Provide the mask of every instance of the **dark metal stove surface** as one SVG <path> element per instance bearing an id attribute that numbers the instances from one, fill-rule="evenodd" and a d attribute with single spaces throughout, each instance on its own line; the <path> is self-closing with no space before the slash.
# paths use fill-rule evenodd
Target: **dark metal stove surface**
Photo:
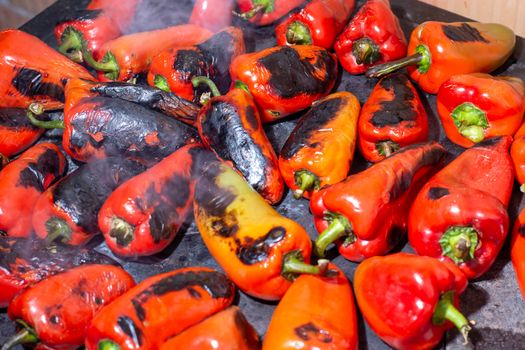
<path id="1" fill-rule="evenodd" d="M 471 342 L 466 349 L 525 349 L 525 304 L 521 297 L 510 261 L 509 246 L 507 242 L 494 265 L 482 278 L 471 283 L 461 299 L 461 306 L 468 318 L 476 320 L 478 324 L 471 333 Z M 205 247 L 194 224 L 180 234 L 168 250 L 157 256 L 135 262 L 122 262 L 126 269 L 139 281 L 149 276 L 181 267 L 199 265 L 219 268 Z M 155 29 L 167 23 L 174 24 L 186 20 L 191 0 L 168 1 L 164 0 L 143 0 L 156 6 L 141 9 L 133 27 L 135 31 Z M 460 21 L 463 17 L 411 0 L 391 0 L 394 11 L 398 16 L 408 39 L 411 30 L 419 23 L 427 20 L 447 21 Z M 56 46 L 52 33 L 54 25 L 58 19 L 81 7 L 87 0 L 60 0 L 21 28 L 26 31 L 38 36 L 51 45 Z M 276 304 L 253 299 L 240 292 L 236 301 L 260 335 L 264 335 Z M 297 221 L 305 227 L 313 238 L 317 236 L 306 200 L 294 200 L 288 192 L 286 197 L 277 209 L 280 213 Z M 431 139 L 440 141 L 451 153 L 450 160 L 463 150 L 450 143 L 439 125 L 435 105 L 435 97 L 420 92 L 430 118 Z M 376 83 L 361 76 L 351 76 L 343 72 L 337 89 L 353 92 L 363 104 Z M 523 50 L 523 39 L 518 39 L 516 51 L 509 61 L 497 74 L 512 75 L 525 79 L 525 54 Z M 273 37 L 273 27 L 260 29 L 246 28 L 248 48 L 253 50 L 275 45 Z M 367 326 L 360 314 L 358 318 L 359 325 L 360 349 L 380 350 L 389 348 Z M 280 149 L 296 122 L 297 117 L 287 121 L 268 126 L 266 130 L 276 150 Z M 461 336 L 455 331 L 450 331 L 437 349 L 464 349 Z M 8 320 L 4 310 L 0 310 L 0 344 L 15 332 L 13 324 Z M 351 281 L 357 264 L 342 259 L 333 248 L 330 253 L 335 263 L 342 268 Z M 516 217 L 522 196 L 515 185 L 515 192 L 509 209 L 512 221 Z M 352 173 L 363 169 L 368 165 L 356 152 Z M 93 243 L 97 250 L 111 254 L 105 244 L 99 240 Z M 46 138 L 58 141 L 59 135 L 48 134 Z M 409 245 L 399 247 L 404 251 L 411 251 Z M 358 6 L 362 6 L 363 0 L 358 0 Z"/>

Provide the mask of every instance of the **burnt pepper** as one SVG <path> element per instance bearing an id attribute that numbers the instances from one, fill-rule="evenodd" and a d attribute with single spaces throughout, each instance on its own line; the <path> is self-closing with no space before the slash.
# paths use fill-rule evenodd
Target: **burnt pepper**
<path id="1" fill-rule="evenodd" d="M 87 328 L 96 313 L 135 285 L 133 278 L 124 270 L 118 267 L 110 265 L 83 265 L 50 277 L 26 289 L 15 297 L 8 307 L 8 314 L 11 319 L 17 321 L 22 328 L 21 332 L 3 345 L 2 350 L 9 350 L 17 344 L 40 343 L 45 347 L 56 349 L 75 349 L 84 344 Z"/>
<path id="2" fill-rule="evenodd" d="M 25 109 L 17 108 L 0 108 L 0 154 L 5 157 L 9 158 L 27 149 L 41 137 L 45 130 L 32 125 L 27 118 Z M 45 120 L 49 119 L 45 114 L 41 116 Z"/>
<path id="3" fill-rule="evenodd" d="M 382 78 L 373 89 L 367 101 L 363 106 L 358 120 L 358 147 L 365 159 L 371 162 L 377 162 L 387 157 L 401 148 L 416 143 L 428 141 L 428 117 L 417 91 L 406 75 L 394 74 Z"/>
<path id="4" fill-rule="evenodd" d="M 515 271 L 517 282 L 522 294 L 523 299 L 525 299 L 525 231 L 525 210 L 522 209 L 514 225 L 511 240 L 511 260 Z"/>
<path id="5" fill-rule="evenodd" d="M 358 11 L 336 41 L 334 47 L 336 54 L 344 69 L 353 74 L 362 74 L 370 67 L 379 64 L 392 61 L 406 56 L 407 42 L 397 17 L 391 10 L 389 0 L 368 0 Z"/>
<path id="6" fill-rule="evenodd" d="M 249 295 L 266 300 L 277 300 L 281 298 L 292 283 L 293 279 L 300 273 L 321 274 L 326 271 L 326 262 L 322 261 L 318 266 L 309 265 L 311 242 L 307 232 L 297 223 L 280 215 L 231 168 L 225 164 L 217 161 L 210 161 L 203 164 L 198 175 L 195 189 L 194 212 L 195 220 L 204 242 L 212 255 L 236 285 Z"/>
<path id="7" fill-rule="evenodd" d="M 49 186 L 63 175 L 65 171 L 66 161 L 64 156 L 57 145 L 49 143 L 41 143 L 32 147 L 15 160 L 9 163 L 0 173 L 0 193 L 5 194 L 0 197 L 0 230 L 2 233 L 12 237 L 31 237 L 33 230 L 31 218 L 33 213 L 34 207 L 39 197 Z"/>
<path id="8" fill-rule="evenodd" d="M 212 269 L 203 267 L 191 267 L 176 270 L 150 277 L 146 279 L 99 312 L 94 318 L 88 329 L 85 344 L 87 350 L 118 350 L 157 349 L 171 338 L 208 317 L 228 307 L 232 302 L 235 295 L 235 286 L 225 275 Z"/>
<path id="9" fill-rule="evenodd" d="M 289 14 L 286 19 L 276 26 L 275 31 L 275 35 L 278 45 L 314 45 L 322 47 L 326 49 L 331 49 L 338 35 L 346 25 L 355 6 L 355 0 L 313 0 L 306 3 L 300 11 Z"/>
<path id="10" fill-rule="evenodd" d="M 380 338 L 395 349 L 404 350 L 432 350 L 440 341 L 446 330 L 456 326 L 467 341 L 468 334 L 471 329 L 470 322 L 458 311 L 459 295 L 467 288 L 467 281 L 464 275 L 452 264 L 444 263 L 432 258 L 413 255 L 405 253 L 398 253 L 382 257 L 374 257 L 363 262 L 357 267 L 354 277 L 354 289 L 359 307 L 367 323 Z"/>
<path id="11" fill-rule="evenodd" d="M 315 243 L 316 254 L 323 256 L 326 249 L 331 243 L 336 242 L 342 256 L 349 260 L 358 262 L 373 256 L 386 254 L 403 238 L 407 228 L 408 212 L 414 198 L 421 187 L 439 168 L 445 153 L 444 148 L 435 142 L 408 146 L 362 172 L 350 176 L 344 181 L 320 190 L 312 195 L 310 206 L 317 230 L 321 233 Z"/>
<path id="12" fill-rule="evenodd" d="M 42 241 L 33 239 L 23 239 L 0 236 L 0 308 L 7 307 L 14 296 L 29 286 L 34 284 L 51 276 L 80 265 L 89 264 L 105 264 L 118 265 L 117 262 L 104 255 L 90 249 L 81 248 L 58 245 L 49 245 Z"/>
<path id="13" fill-rule="evenodd" d="M 231 25 L 235 1 L 233 0 L 196 0 L 191 14 L 188 23 L 200 26 L 214 32 L 221 30 Z"/>
<path id="14" fill-rule="evenodd" d="M 416 253 L 456 263 L 469 279 L 477 278 L 487 271 L 495 260 L 505 240 L 509 227 L 509 219 L 506 209 L 512 192 L 513 182 L 513 167 L 508 151 L 512 138 L 507 136 L 486 141 L 464 152 L 426 183 L 415 200 L 409 215 L 409 240 Z"/>
<path id="15" fill-rule="evenodd" d="M 80 167 L 43 192 L 38 199 L 33 210 L 32 221 L 36 236 L 49 242 L 57 241 L 72 245 L 81 245 L 86 243 L 95 235 L 100 233 L 97 223 L 97 216 L 100 209 L 109 195 L 121 184 L 128 179 L 146 170 L 144 165 L 136 161 L 113 157 L 95 160 Z"/>
<path id="16" fill-rule="evenodd" d="M 419 84 L 422 89 L 428 93 L 435 94 L 443 83 L 454 75 L 472 73 L 489 73 L 503 64 L 511 54 L 514 48 L 516 39 L 513 31 L 505 26 L 493 23 L 463 22 L 455 22 L 451 23 L 430 21 L 422 23 L 412 31 L 408 47 L 408 57 L 396 61 L 373 67 L 366 72 L 367 77 L 380 77 L 393 71 L 407 66 L 410 77 Z"/>
<path id="17" fill-rule="evenodd" d="M 454 75 L 440 86 L 437 96 L 437 108 L 441 122 L 448 138 L 453 142 L 463 147 L 470 147 L 479 142 L 496 136 L 513 135 L 520 127 L 525 109 L 525 84 L 521 79 L 514 77 L 494 77 L 488 74 L 481 73 Z"/>
<path id="18" fill-rule="evenodd" d="M 107 199 L 98 214 L 99 227 L 109 248 L 118 256 L 134 257 L 151 255 L 161 251 L 172 242 L 181 227 L 186 221 L 192 209 L 194 185 L 191 179 L 192 153 L 198 145 L 189 145 L 180 149 L 143 173 L 128 180 L 117 188 Z"/>
<path id="19" fill-rule="evenodd" d="M 328 267 L 326 276 L 300 275 L 286 293 L 273 313 L 263 344 L 263 350 L 286 349 L 323 349 L 358 350 L 358 335 L 356 311 L 352 289 L 348 280 L 342 271 L 331 263 Z"/>
<path id="20" fill-rule="evenodd" d="M 521 186 L 520 188 L 522 192 L 525 192 L 525 186 L 523 186 L 525 183 L 525 123 L 523 123 L 516 133 L 510 149 L 510 154 L 514 165 L 515 171 L 515 175 L 518 182 Z"/>
<path id="21" fill-rule="evenodd" d="M 284 180 L 287 185 L 293 192 L 295 198 L 305 197 L 309 198 L 313 192 L 325 186 L 337 183 L 345 179 L 349 172 L 353 159 L 357 135 L 356 128 L 360 107 L 359 102 L 355 96 L 348 92 L 337 92 L 315 102 L 311 109 L 300 119 L 281 150 L 279 158 L 279 167 Z"/>
<path id="22" fill-rule="evenodd" d="M 295 8 L 303 4 L 307 0 L 236 0 L 240 11 L 239 16 L 257 25 L 262 26 L 268 25 L 273 23 L 286 15 Z"/>

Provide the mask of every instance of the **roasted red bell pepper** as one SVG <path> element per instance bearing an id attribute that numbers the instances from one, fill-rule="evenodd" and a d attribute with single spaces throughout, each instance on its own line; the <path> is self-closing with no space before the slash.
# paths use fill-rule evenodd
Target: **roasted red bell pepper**
<path id="1" fill-rule="evenodd" d="M 192 153 L 198 145 L 189 145 L 178 150 L 145 172 L 130 179 L 118 187 L 107 199 L 98 214 L 99 227 L 109 248 L 117 255 L 128 257 L 134 257 L 151 255 L 161 251 L 171 243 L 181 227 L 186 221 L 193 207 L 193 200 L 194 184 L 191 180 Z"/>
<path id="2" fill-rule="evenodd" d="M 514 225 L 511 240 L 511 258 L 512 262 L 515 272 L 517 281 L 520 288 L 523 299 L 525 299 L 525 210 L 522 209 Z"/>
<path id="3" fill-rule="evenodd" d="M 82 62 L 82 50 L 83 46 L 87 46 L 88 50 L 96 53 L 99 48 L 107 41 L 117 38 L 127 29 L 133 18 L 137 4 L 140 0 L 127 0 L 123 1 L 105 0 L 91 0 L 85 9 L 77 11 L 72 14 L 68 13 L 58 20 L 54 30 L 54 34 L 59 45 L 58 50 L 72 59 L 78 62 Z"/>
<path id="4" fill-rule="evenodd" d="M 424 22 L 413 30 L 408 47 L 408 57 L 396 61 L 373 67 L 367 71 L 367 77 L 379 77 L 406 66 L 411 78 L 418 83 L 423 90 L 429 93 L 436 94 L 442 83 L 455 75 L 471 73 L 489 73 L 503 64 L 511 54 L 514 49 L 516 38 L 512 30 L 503 25 L 491 23 L 465 22 L 455 22 L 451 23 L 439 22 Z"/>
<path id="5" fill-rule="evenodd" d="M 284 184 L 280 173 L 276 154 L 262 127 L 260 115 L 252 97 L 244 85 L 242 83 L 223 96 L 214 96 L 200 111 L 197 124 L 201 141 L 221 159 L 229 163 L 242 174 L 248 183 L 267 201 L 271 204 L 277 204 L 281 199 L 284 192 Z M 197 84 L 205 81 L 217 94 L 217 89 L 209 79 L 197 76 L 193 81 Z"/>
<path id="6" fill-rule="evenodd" d="M 367 101 L 362 108 L 358 124 L 358 146 L 365 159 L 371 162 L 378 162 L 403 147 L 428 140 L 428 117 L 417 91 L 408 78 L 402 74 L 394 74 L 381 79 L 372 91 Z"/>
<path id="7" fill-rule="evenodd" d="M 235 1 L 233 0 L 196 0 L 188 23 L 200 26 L 214 32 L 221 30 L 231 25 Z"/>
<path id="8" fill-rule="evenodd" d="M 11 319 L 17 321 L 23 328 L 20 333 L 3 345 L 2 350 L 9 350 L 17 344 L 40 343 L 46 347 L 54 349 L 75 349 L 84 344 L 87 328 L 97 312 L 135 285 L 133 278 L 124 270 L 112 265 L 83 265 L 48 278 L 26 289 L 15 297 L 8 307 L 8 314 Z"/>
<path id="9" fill-rule="evenodd" d="M 5 157 L 9 158 L 27 149 L 41 137 L 45 130 L 32 125 L 27 118 L 25 109 L 17 108 L 0 108 L 0 154 Z M 41 116 L 44 120 L 48 119 L 46 115 Z"/>
<path id="10" fill-rule="evenodd" d="M 348 280 L 342 271 L 330 263 L 326 276 L 303 275 L 298 277 L 279 303 L 272 316 L 263 344 L 263 350 L 286 349 L 323 349 L 358 350 L 358 334 L 356 312 L 352 289 Z"/>
<path id="11" fill-rule="evenodd" d="M 423 188 L 415 200 L 409 215 L 409 240 L 416 253 L 456 263 L 469 279 L 477 278 L 487 271 L 495 260 L 505 240 L 509 227 L 509 219 L 506 209 L 512 192 L 513 182 L 513 167 L 508 151 L 511 141 L 510 136 L 488 140 L 464 152 L 430 180 Z"/>
<path id="12" fill-rule="evenodd" d="M 317 266 L 309 265 L 311 249 L 311 241 L 306 231 L 297 223 L 279 214 L 232 169 L 225 164 L 217 161 L 203 163 L 200 173 L 196 173 L 197 179 L 195 190 L 194 212 L 195 220 L 203 240 L 211 254 L 236 285 L 249 295 L 266 300 L 276 300 L 282 297 L 295 277 L 301 273 L 322 274 L 326 269 L 326 263 L 322 262 Z"/>
<path id="13" fill-rule="evenodd" d="M 326 249 L 330 244 L 336 241 L 341 255 L 347 259 L 358 262 L 373 256 L 387 254 L 405 235 L 408 218 L 408 211 L 413 200 L 422 186 L 439 168 L 445 153 L 444 148 L 435 142 L 408 146 L 362 172 L 350 176 L 344 181 L 320 190 L 313 194 L 310 204 L 316 227 L 321 234 L 315 242 L 315 248 L 318 255 L 323 256 Z"/>
<path id="14" fill-rule="evenodd" d="M 152 59 L 159 53 L 172 47 L 179 47 L 195 45 L 208 39 L 213 34 L 206 29 L 192 24 L 185 24 L 157 30 L 126 35 L 107 42 L 101 46 L 96 57 L 84 46 L 82 53 L 84 61 L 90 66 L 99 72 L 98 77 L 100 81 L 109 81 L 113 80 L 122 81 L 127 81 L 133 78 L 137 74 L 147 70 Z"/>
<path id="15" fill-rule="evenodd" d="M 250 21 L 251 22 L 260 26 L 268 25 L 273 23 L 286 15 L 295 8 L 303 4 L 307 0 L 237 0 L 237 2 L 240 12 L 239 16 Z"/>
<path id="16" fill-rule="evenodd" d="M 521 191 L 525 193 L 525 186 L 523 186 L 525 183 L 525 123 L 523 123 L 514 136 L 514 139 L 512 144 L 510 150 L 511 157 L 514 165 L 515 171 L 515 175 L 518 182 L 521 186 Z"/>
<path id="17" fill-rule="evenodd" d="M 329 94 L 333 87 L 337 78 L 338 67 L 335 56 L 322 48 L 309 45 L 293 45 L 295 46 L 271 47 L 258 52 L 241 55 L 234 59 L 230 67 L 230 73 L 233 80 L 239 80 L 247 85 L 261 111 L 262 122 L 271 122 L 282 118 L 311 106 L 313 102 Z"/>
<path id="18" fill-rule="evenodd" d="M 440 86 L 437 96 L 437 108 L 441 122 L 448 138 L 453 142 L 463 147 L 470 147 L 479 142 L 496 136 L 513 135 L 520 127 L 525 109 L 525 84 L 521 79 L 514 77 L 496 77 L 483 73 L 454 75 Z"/>
<path id="19" fill-rule="evenodd" d="M 368 0 L 358 11 L 336 41 L 334 47 L 336 54 L 344 69 L 353 74 L 362 74 L 370 67 L 379 64 L 392 61 L 406 56 L 407 42 L 397 17 L 391 10 L 389 0 Z"/>
<path id="20" fill-rule="evenodd" d="M 83 165 L 65 177 L 42 193 L 34 206 L 32 219 L 33 227 L 38 238 L 51 242 L 56 241 L 72 245 L 81 245 L 86 243 L 95 235 L 100 233 L 97 223 L 97 216 L 100 209 L 109 195 L 121 184 L 128 179 L 146 170 L 143 164 L 132 160 L 114 157 L 104 158 Z"/>
<path id="21" fill-rule="evenodd" d="M 296 198 L 304 197 L 309 198 L 313 192 L 328 185 L 337 183 L 347 178 L 353 159 L 357 134 L 356 129 L 360 106 L 359 102 L 355 96 L 348 92 L 337 92 L 315 102 L 312 107 L 299 121 L 282 148 L 279 158 L 279 167 L 284 180 Z"/>
<path id="22" fill-rule="evenodd" d="M 70 78 L 79 78 L 89 80 L 94 80 L 87 70 L 65 57 L 48 46 L 38 38 L 19 30 L 5 30 L 0 33 L 0 76 L 2 77 L 0 85 L 0 107 L 13 107 L 26 108 L 33 102 L 37 102 L 43 105 L 45 109 L 61 109 L 64 104 L 64 86 Z"/>
<path id="23" fill-rule="evenodd" d="M 275 35 L 278 45 L 314 45 L 322 47 L 326 49 L 331 49 L 335 41 L 337 36 L 343 29 L 348 22 L 355 6 L 355 0 L 311 0 L 300 11 L 289 14 L 286 19 L 279 24 L 275 29 Z"/>
<path id="24" fill-rule="evenodd" d="M 66 161 L 64 156 L 60 150 L 56 145 L 49 143 L 41 143 L 32 147 L 15 160 L 9 163 L 0 173 L 0 193 L 4 194 L 0 199 L 0 231 L 5 234 L 12 237 L 31 237 L 33 230 L 31 218 L 33 213 L 34 207 L 39 197 L 53 182 L 61 177 L 65 171 Z"/>
<path id="25" fill-rule="evenodd" d="M 159 350 L 188 349 L 208 350 L 217 349 L 248 350 L 260 350 L 261 346 L 259 341 L 259 337 L 256 332 L 237 306 L 230 306 L 230 307 L 211 316 L 206 319 L 167 341 L 159 347 Z"/>
<path id="26" fill-rule="evenodd" d="M 240 54 L 244 54 L 245 50 L 243 31 L 239 28 L 229 27 L 217 33 L 201 44 L 190 47 L 177 47 L 164 51 L 153 58 L 148 74 L 148 84 L 166 91 L 170 91 L 187 100 L 199 102 L 202 91 L 193 87 L 191 80 L 197 76 L 205 76 L 211 79 L 218 87 L 221 93 L 226 93 L 232 85 L 229 70 L 232 60 Z"/>
<path id="27" fill-rule="evenodd" d="M 354 277 L 354 289 L 359 307 L 367 323 L 380 338 L 395 349 L 404 350 L 432 350 L 441 340 L 446 330 L 450 329 L 453 325 L 457 327 L 467 342 L 468 333 L 471 329 L 470 322 L 458 311 L 459 295 L 467 288 L 467 281 L 464 275 L 452 264 L 441 262 L 435 259 L 403 253 L 398 253 L 387 256 L 370 258 L 358 265 Z"/>
<path id="28" fill-rule="evenodd" d="M 147 278 L 134 288 L 123 295 L 99 312 L 94 318 L 88 330 L 85 345 L 87 350 L 113 350 L 158 349 L 164 343 L 190 327 L 200 322 L 204 319 L 228 307 L 232 302 L 235 295 L 235 288 L 233 284 L 225 275 L 210 268 L 198 267 L 191 267 L 176 270 Z"/>
<path id="29" fill-rule="evenodd" d="M 104 255 L 90 249 L 80 248 L 58 245 L 47 245 L 43 241 L 32 239 L 22 239 L 0 236 L 0 308 L 7 307 L 14 296 L 29 286 L 56 274 L 80 265 L 87 264 L 105 264 L 118 265 L 115 261 Z"/>

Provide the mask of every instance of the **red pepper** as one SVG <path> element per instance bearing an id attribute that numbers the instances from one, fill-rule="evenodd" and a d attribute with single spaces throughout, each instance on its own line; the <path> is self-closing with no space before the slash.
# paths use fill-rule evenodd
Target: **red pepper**
<path id="1" fill-rule="evenodd" d="M 41 143 L 32 147 L 6 166 L 0 173 L 0 193 L 4 194 L 0 199 L 0 230 L 5 234 L 12 237 L 31 237 L 33 230 L 31 218 L 34 210 L 34 207 L 39 197 L 53 182 L 61 177 L 65 173 L 66 160 L 59 148 L 55 145 L 50 143 Z"/>
<path id="2" fill-rule="evenodd" d="M 312 0 L 305 5 L 299 12 L 292 13 L 275 28 L 275 35 L 278 45 L 314 45 L 322 47 L 326 49 L 331 49 L 338 35 L 346 25 L 355 6 L 355 0 Z"/>
<path id="3" fill-rule="evenodd" d="M 514 225 L 511 240 L 511 258 L 512 262 L 515 272 L 518 284 L 520 288 L 523 299 L 525 299 L 525 210 L 521 210 L 521 211 Z"/>
<path id="4" fill-rule="evenodd" d="M 271 47 L 258 52 L 241 55 L 234 59 L 230 67 L 231 80 L 239 80 L 247 85 L 261 111 L 262 122 L 271 122 L 282 118 L 311 106 L 313 102 L 329 94 L 335 84 L 338 70 L 335 56 L 322 48 L 308 45 L 297 45 L 293 46 Z"/>
<path id="5" fill-rule="evenodd" d="M 208 39 L 213 34 L 206 29 L 192 24 L 185 24 L 152 31 L 129 34 L 107 42 L 101 47 L 96 57 L 84 47 L 82 52 L 84 61 L 90 66 L 98 71 L 98 77 L 100 81 L 108 81 L 112 80 L 123 81 L 127 81 L 133 78 L 137 74 L 147 70 L 153 58 L 159 53 L 172 47 L 179 47 L 195 45 Z"/>
<path id="6" fill-rule="evenodd" d="M 75 349 L 84 344 L 87 328 L 93 318 L 104 306 L 109 304 L 136 284 L 130 275 L 121 268 L 110 265 L 83 265 L 48 278 L 26 289 L 15 297 L 9 306 L 8 313 L 10 318 L 20 323 L 24 329 L 1 348 L 10 349 L 17 344 L 40 343 L 45 347 L 56 349 Z"/>
<path id="7" fill-rule="evenodd" d="M 350 284 L 342 271 L 330 263 L 326 276 L 301 275 L 296 280 L 279 303 L 272 316 L 263 344 L 263 350 L 286 349 L 321 349 L 358 350 L 358 339 L 357 320 L 353 294 Z"/>
<path id="8" fill-rule="evenodd" d="M 261 26 L 269 25 L 286 15 L 295 8 L 303 4 L 307 0 L 236 0 L 240 11 L 240 17 L 246 19 L 255 24 Z"/>
<path id="9" fill-rule="evenodd" d="M 525 108 L 525 84 L 521 79 L 513 77 L 494 77 L 488 74 L 480 73 L 455 75 L 441 85 L 437 95 L 437 109 L 444 129 L 448 138 L 453 142 L 463 147 L 470 147 L 476 143 L 496 136 L 513 135 L 521 124 Z"/>
<path id="10" fill-rule="evenodd" d="M 340 254 L 347 259 L 358 262 L 373 256 L 386 254 L 403 238 L 406 231 L 409 209 L 415 196 L 424 183 L 438 170 L 445 153 L 445 149 L 434 141 L 423 144 L 408 146 L 362 172 L 350 176 L 344 181 L 320 190 L 313 194 L 310 205 L 317 230 L 322 233 L 315 242 L 315 248 L 318 255 L 323 256 L 326 248 L 336 240 Z"/>
<path id="11" fill-rule="evenodd" d="M 178 150 L 145 172 L 130 179 L 118 187 L 107 199 L 98 214 L 99 227 L 109 248 L 117 255 L 128 257 L 134 257 L 151 255 L 161 251 L 172 242 L 181 227 L 186 221 L 192 209 L 194 185 L 190 178 L 192 165 L 192 154 L 199 145 L 189 145 Z"/>
<path id="12" fill-rule="evenodd" d="M 427 141 L 428 137 L 428 118 L 424 107 L 415 88 L 405 75 L 397 74 L 382 78 L 375 87 L 361 110 L 358 125 L 358 146 L 365 159 L 371 162 L 378 162 L 401 148 L 415 143 Z"/>
<path id="13" fill-rule="evenodd" d="M 54 30 L 54 34 L 59 45 L 58 50 L 72 59 L 78 62 L 82 62 L 82 49 L 85 44 L 91 52 L 97 53 L 98 49 L 106 42 L 120 36 L 127 28 L 131 22 L 135 13 L 135 9 L 139 0 L 127 0 L 123 1 L 105 0 L 92 0 L 85 9 L 75 12 L 73 16 L 67 14 L 57 22 Z"/>
<path id="14" fill-rule="evenodd" d="M 444 263 L 432 258 L 413 255 L 405 253 L 398 253 L 387 256 L 371 258 L 358 265 L 354 277 L 354 289 L 359 307 L 368 324 L 380 338 L 395 349 L 404 350 L 432 350 L 441 340 L 445 332 L 454 325 L 459 329 L 467 342 L 468 333 L 471 329 L 469 322 L 458 309 L 459 295 L 467 288 L 467 281 L 464 275 L 452 264 Z"/>
<path id="15" fill-rule="evenodd" d="M 0 157 L 4 157 L 9 158 L 27 149 L 41 137 L 45 130 L 32 125 L 27 118 L 25 109 L 13 108 L 0 108 Z M 43 119 L 48 119 L 46 115 L 42 115 Z"/>
<path id="16" fill-rule="evenodd" d="M 514 136 L 514 139 L 512 144 L 510 150 L 511 157 L 514 165 L 516 178 L 521 186 L 521 191 L 525 193 L 525 187 L 522 185 L 525 184 L 525 123 L 523 123 Z"/>
<path id="17" fill-rule="evenodd" d="M 509 227 L 509 219 L 506 209 L 512 192 L 513 182 L 513 167 L 508 151 L 512 138 L 508 136 L 489 140 L 464 152 L 430 180 L 423 188 L 415 200 L 409 215 L 409 241 L 417 254 L 430 256 L 445 261 L 454 261 L 469 279 L 477 278 L 487 271 L 495 260 L 505 240 Z"/>
<path id="18" fill-rule="evenodd" d="M 213 32 L 216 32 L 231 25 L 235 1 L 233 0 L 196 0 L 188 23 L 197 25 L 207 29 Z"/>
<path id="19" fill-rule="evenodd" d="M 335 51 L 343 68 L 352 74 L 363 74 L 369 67 L 401 58 L 406 55 L 407 47 L 407 42 L 397 17 L 391 10 L 389 0 L 368 0 L 359 10 L 338 38 L 334 46 Z"/>
<path id="20" fill-rule="evenodd" d="M 26 108 L 33 102 L 37 102 L 43 105 L 45 109 L 61 109 L 64 104 L 64 86 L 70 78 L 79 78 L 93 81 L 94 79 L 87 70 L 55 51 L 39 39 L 27 33 L 17 30 L 5 30 L 0 33 L 0 50 L 2 54 L 0 60 L 0 76 L 2 77 L 0 85 L 0 107 L 11 107 Z"/>
<path id="21" fill-rule="evenodd" d="M 190 327 L 195 325 L 204 319 L 228 307 L 232 302 L 235 295 L 235 288 L 233 284 L 225 275 L 210 268 L 198 267 L 190 267 L 176 270 L 147 278 L 139 284 L 99 312 L 94 318 L 89 327 L 85 343 L 86 350 L 113 349 L 125 350 L 148 349 L 158 349 L 164 343 Z"/>

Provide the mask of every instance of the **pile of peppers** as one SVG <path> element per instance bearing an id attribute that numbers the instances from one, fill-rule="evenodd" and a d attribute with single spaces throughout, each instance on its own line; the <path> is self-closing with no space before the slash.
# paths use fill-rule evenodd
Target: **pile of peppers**
<path id="1" fill-rule="evenodd" d="M 0 305 L 17 325 L 18 333 L 0 348 L 7 350 L 18 344 L 36 344 L 37 349 L 131 350 L 136 349 L 357 349 L 360 342 L 358 309 L 371 329 L 389 346 L 403 350 L 435 348 L 454 325 L 466 341 L 474 323 L 460 312 L 460 298 L 470 281 L 486 275 L 511 235 L 511 257 L 521 291 L 525 299 L 525 209 L 512 225 L 508 207 L 516 179 L 525 184 L 525 84 L 519 77 L 490 75 L 507 61 L 515 46 L 515 34 L 503 25 L 469 22 L 425 22 L 413 29 L 408 42 L 389 0 L 368 0 L 357 10 L 355 0 L 196 0 L 185 22 L 135 34 L 132 29 L 144 0 L 83 0 L 81 11 L 60 19 L 55 28 L 58 52 L 30 34 L 17 30 L 0 31 L 0 182 Z M 177 246 L 193 221 L 215 267 L 185 265 L 170 271 L 151 271 L 138 282 L 117 261 L 91 249 L 87 242 L 101 240 L 122 261 L 166 258 Z M 238 292 L 277 304 L 263 341 L 237 304 Z M 280 205 L 310 206 L 311 216 L 304 217 L 320 232 L 316 239 Z M 351 80 L 364 73 L 372 91 L 366 99 L 339 80 Z M 439 123 L 450 141 L 464 148 L 455 159 L 440 142 L 431 123 Z M 353 281 L 329 259 L 338 254 L 357 265 Z M 254 27 L 274 35 L 276 40 L 254 52 Z M 435 94 L 439 120 L 433 120 L 425 94 Z M 415 254 L 396 253 L 408 240 Z M 22 49 L 28 45 L 39 52 L 38 58 Z M 286 139 L 277 148 L 275 139 Z M 407 66 L 407 74 L 396 71 Z"/>

